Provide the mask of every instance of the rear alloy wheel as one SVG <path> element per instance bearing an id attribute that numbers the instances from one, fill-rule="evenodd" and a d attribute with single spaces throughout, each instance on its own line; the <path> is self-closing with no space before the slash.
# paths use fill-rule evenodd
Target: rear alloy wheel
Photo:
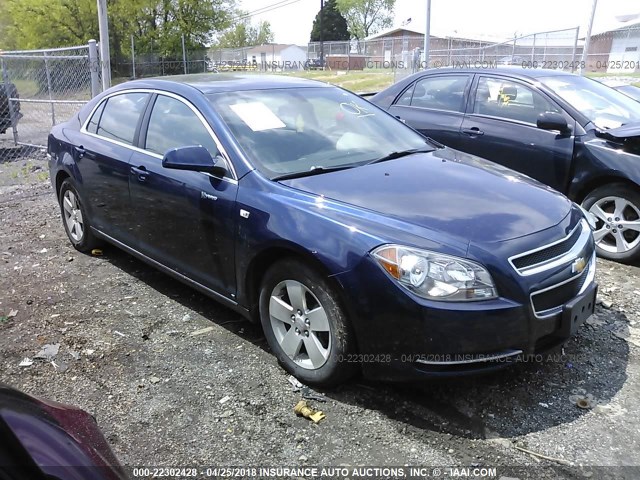
<path id="1" fill-rule="evenodd" d="M 596 217 L 596 227 L 594 235 L 598 255 L 605 258 L 622 262 L 631 262 L 640 258 L 640 193 L 623 184 L 613 184 L 597 188 L 587 196 L 583 202 L 583 207 Z"/>
<path id="2" fill-rule="evenodd" d="M 260 318 L 269 345 L 284 368 L 305 384 L 330 386 L 344 381 L 354 373 L 357 364 L 343 361 L 351 350 L 353 344 L 352 335 L 345 315 L 333 286 L 329 284 L 323 276 L 299 261 L 293 260 L 286 260 L 276 264 L 265 274 L 260 293 Z"/>
<path id="3" fill-rule="evenodd" d="M 59 194 L 59 200 L 64 227 L 70 241 L 76 249 L 82 252 L 88 251 L 96 247 L 99 244 L 90 229 L 90 225 L 87 213 L 83 206 L 79 195 L 71 180 L 68 178 L 62 183 Z"/>

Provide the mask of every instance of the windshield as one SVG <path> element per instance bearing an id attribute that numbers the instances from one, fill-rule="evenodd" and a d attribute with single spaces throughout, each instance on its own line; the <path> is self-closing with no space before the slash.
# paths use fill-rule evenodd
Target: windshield
<path id="1" fill-rule="evenodd" d="M 640 102 L 640 88 L 632 85 L 624 85 L 626 86 L 621 86 L 616 88 L 616 90 L 621 91 L 621 92 L 639 102 Z"/>
<path id="2" fill-rule="evenodd" d="M 625 95 L 596 81 L 580 76 L 563 75 L 551 77 L 541 78 L 541 82 L 551 89 L 585 116 L 598 127 L 603 129 L 616 128 L 626 124 L 640 122 L 640 103 L 633 102 Z"/>
<path id="3" fill-rule="evenodd" d="M 271 178 L 284 177 L 314 170 L 318 173 L 363 165 L 385 157 L 396 158 L 398 153 L 410 150 L 433 150 L 422 136 L 356 95 L 337 88 L 313 87 L 312 88 L 282 89 L 230 92 L 208 95 L 209 100 L 238 140 L 247 155 L 257 168 Z"/>

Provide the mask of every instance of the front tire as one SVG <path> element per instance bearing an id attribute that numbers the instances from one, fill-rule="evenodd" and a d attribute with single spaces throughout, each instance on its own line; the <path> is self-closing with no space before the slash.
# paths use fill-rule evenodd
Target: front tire
<path id="1" fill-rule="evenodd" d="M 617 183 L 603 186 L 596 189 L 589 193 L 582 203 L 583 207 L 596 216 L 596 228 L 594 235 L 598 255 L 604 258 L 625 263 L 629 263 L 640 259 L 640 192 L 624 184 Z"/>
<path id="2" fill-rule="evenodd" d="M 63 182 L 60 188 L 59 195 L 59 203 L 64 227 L 68 237 L 73 246 L 79 251 L 86 252 L 95 248 L 99 243 L 91 231 L 90 221 L 81 199 L 71 179 L 67 178 Z"/>
<path id="3" fill-rule="evenodd" d="M 354 338 L 335 288 L 319 273 L 298 260 L 288 259 L 277 263 L 268 270 L 263 279 L 260 291 L 259 306 L 261 323 L 267 340 L 276 357 L 283 367 L 302 382 L 309 385 L 332 386 L 343 382 L 353 375 L 359 366 L 348 361 L 348 356 L 354 349 Z"/>

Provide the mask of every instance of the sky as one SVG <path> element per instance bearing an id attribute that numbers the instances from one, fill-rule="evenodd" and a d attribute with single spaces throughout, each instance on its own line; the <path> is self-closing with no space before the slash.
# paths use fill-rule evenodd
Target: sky
<path id="1" fill-rule="evenodd" d="M 585 36 L 593 0 L 431 0 L 431 30 L 433 35 L 443 35 L 478 38 L 512 38 L 516 32 L 518 36 L 531 33 L 581 26 L 580 34 Z M 239 7 L 252 13 L 278 3 L 282 7 L 250 17 L 254 23 L 265 20 L 271 23 L 276 43 L 282 43 L 304 45 L 308 43 L 313 21 L 320 7 L 320 0 L 238 0 Z M 594 34 L 623 25 L 615 19 L 623 15 L 640 14 L 640 2 L 636 0 L 599 0 L 593 29 Z M 394 26 L 399 26 L 411 17 L 406 27 L 423 32 L 426 24 L 426 0 L 396 0 Z M 629 23 L 640 22 L 639 17 Z"/>

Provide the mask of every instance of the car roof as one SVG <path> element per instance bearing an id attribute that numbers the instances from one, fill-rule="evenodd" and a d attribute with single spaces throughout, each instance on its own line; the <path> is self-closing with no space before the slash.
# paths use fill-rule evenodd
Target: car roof
<path id="1" fill-rule="evenodd" d="M 433 68 L 419 72 L 415 75 L 421 74 L 452 73 L 483 73 L 490 74 L 501 73 L 516 77 L 534 79 L 542 77 L 555 76 L 570 76 L 575 74 L 561 70 L 545 69 L 524 68 L 520 66 L 498 66 L 489 68 L 478 66 L 480 67 L 454 68 L 449 67 L 439 68 Z"/>
<path id="2" fill-rule="evenodd" d="M 205 94 L 212 93 L 249 90 L 299 88 L 322 87 L 330 87 L 329 84 L 313 80 L 284 75 L 272 75 L 237 73 L 204 73 L 196 74 L 169 76 L 126 82 L 123 86 L 130 88 L 144 87 L 149 88 L 167 88 L 168 83 L 190 85 Z"/>

